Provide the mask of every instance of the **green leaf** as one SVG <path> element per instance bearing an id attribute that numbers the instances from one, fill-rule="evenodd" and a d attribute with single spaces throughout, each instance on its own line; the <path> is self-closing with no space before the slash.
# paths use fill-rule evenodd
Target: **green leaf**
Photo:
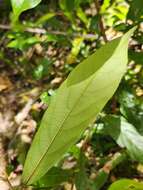
<path id="1" fill-rule="evenodd" d="M 143 1 L 141 0 L 134 0 L 136 1 L 131 1 L 130 6 L 129 13 L 128 11 L 127 19 L 130 19 L 136 22 L 137 23 L 138 22 L 142 22 L 143 11 L 142 7 L 143 5 Z"/>
<path id="2" fill-rule="evenodd" d="M 48 105 L 49 104 L 51 99 L 56 93 L 57 92 L 52 89 L 51 89 L 47 92 L 43 92 L 40 96 L 41 101 L 46 104 Z"/>
<path id="3" fill-rule="evenodd" d="M 50 169 L 45 176 L 40 179 L 36 184 L 36 187 L 44 188 L 53 187 L 59 185 L 64 182 L 68 181 L 71 176 L 71 172 L 70 170 L 66 170 L 56 167 L 54 167 Z"/>
<path id="4" fill-rule="evenodd" d="M 57 93 L 52 99 L 49 107 L 44 116 L 42 120 L 41 125 L 33 141 L 32 145 L 28 154 L 26 162 L 24 167 L 23 178 L 23 182 L 26 184 L 31 184 L 36 181 L 44 175 L 56 162 L 60 160 L 61 156 L 75 143 L 90 123 L 94 121 L 96 116 L 102 109 L 114 93 L 117 88 L 122 77 L 125 72 L 126 68 L 127 60 L 127 53 L 128 41 L 135 28 L 133 28 L 121 38 L 116 39 L 109 43 L 108 43 L 89 57 L 75 68 L 64 82 L 59 89 Z"/>
<path id="5" fill-rule="evenodd" d="M 41 1 L 42 0 L 11 0 L 11 2 L 13 10 L 14 16 L 14 20 L 17 21 L 19 16 L 20 16 L 21 13 L 29 9 L 31 9 L 37 6 Z"/>
<path id="6" fill-rule="evenodd" d="M 56 15 L 55 13 L 48 13 L 44 15 L 38 19 L 35 25 L 40 25 L 44 23 Z"/>
<path id="7" fill-rule="evenodd" d="M 143 136 L 141 136 L 133 125 L 127 122 L 124 118 L 116 116 L 109 116 L 105 117 L 105 119 L 106 129 L 108 133 L 109 134 L 110 134 L 115 141 L 116 141 L 118 145 L 122 147 L 126 147 L 132 158 L 142 163 L 143 163 Z M 113 132 L 114 130 L 114 134 Z"/>
<path id="8" fill-rule="evenodd" d="M 63 10 L 64 14 L 72 23 L 73 24 L 75 19 L 74 16 L 74 15 L 73 12 L 74 14 L 73 10 L 74 12 L 75 6 L 76 5 L 74 1 L 74 0 L 71 1 L 67 0 L 59 0 L 59 5 L 62 10 Z"/>
<path id="9" fill-rule="evenodd" d="M 127 179 L 121 179 L 123 180 L 119 180 L 115 182 L 110 186 L 108 190 L 142 190 L 143 188 L 143 183 L 140 183 L 136 181 Z"/>
<path id="10" fill-rule="evenodd" d="M 99 170 L 97 175 L 92 184 L 93 190 L 99 190 L 104 186 L 108 179 L 111 171 L 116 167 L 122 162 L 126 159 L 126 154 L 124 153 L 120 154 L 122 153 L 116 153 L 111 159 L 111 160 L 107 162 L 104 166 L 107 167 L 105 166 L 109 166 L 108 170 L 109 168 L 108 173 L 105 169 L 104 171 L 104 167 Z"/>
<path id="11" fill-rule="evenodd" d="M 68 12 L 72 11 L 76 8 L 78 8 L 81 2 L 81 0 L 71 0 L 73 1 L 69 0 L 60 0 L 59 3 L 59 4 L 61 8 L 62 9 Z"/>
<path id="12" fill-rule="evenodd" d="M 86 158 L 83 152 L 81 151 L 79 156 L 78 163 L 78 169 L 77 169 L 78 171 L 75 177 L 75 182 L 76 188 L 77 190 L 81 190 L 90 189 L 90 184 L 86 170 L 87 159 Z"/>
<path id="13" fill-rule="evenodd" d="M 70 53 L 67 57 L 67 60 L 66 60 L 68 64 L 71 64 L 76 62 L 77 57 L 80 52 L 81 48 L 83 44 L 84 38 L 80 37 L 76 38 L 72 41 L 72 48 Z"/>
<path id="14" fill-rule="evenodd" d="M 33 77 L 34 75 L 35 79 L 39 80 L 46 76 L 48 76 L 48 74 L 49 74 L 52 63 L 52 61 L 48 59 L 44 58 L 42 60 L 41 58 L 39 65 L 35 68 L 33 72 Z"/>
<path id="15" fill-rule="evenodd" d="M 88 27 L 89 23 L 88 25 L 89 22 L 87 17 L 85 13 L 80 6 L 77 10 L 77 15 L 85 25 L 88 29 Z"/>
<path id="16" fill-rule="evenodd" d="M 129 121 L 129 123 L 133 124 L 140 134 L 143 135 L 143 104 L 142 99 L 137 98 L 134 94 L 132 94 L 130 90 L 125 89 L 121 91 L 120 92 L 120 93 L 118 97 L 119 97 L 120 109 L 121 114 Z"/>
<path id="17" fill-rule="evenodd" d="M 35 36 L 31 37 L 20 36 L 18 37 L 17 37 L 11 41 L 7 44 L 7 47 L 21 50 L 22 51 L 29 48 L 30 47 L 35 44 L 41 42 L 41 39 L 40 38 Z"/>
<path id="18" fill-rule="evenodd" d="M 130 59 L 135 61 L 137 65 L 138 64 L 143 64 L 143 53 L 141 52 L 136 52 L 132 50 L 130 50 L 129 53 L 129 57 Z"/>
<path id="19" fill-rule="evenodd" d="M 92 184 L 92 189 L 95 190 L 99 190 L 104 186 L 108 179 L 108 173 L 104 172 L 106 171 L 100 170 Z"/>

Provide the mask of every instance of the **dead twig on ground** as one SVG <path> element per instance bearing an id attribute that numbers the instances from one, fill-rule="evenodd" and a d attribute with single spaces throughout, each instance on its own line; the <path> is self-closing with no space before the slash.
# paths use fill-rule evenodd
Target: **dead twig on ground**
<path id="1" fill-rule="evenodd" d="M 15 120 L 18 125 L 24 121 L 28 115 L 30 110 L 31 110 L 32 104 L 33 106 L 34 100 L 33 99 L 29 99 L 29 100 L 22 110 L 21 109 L 21 113 L 20 111 L 15 117 Z"/>

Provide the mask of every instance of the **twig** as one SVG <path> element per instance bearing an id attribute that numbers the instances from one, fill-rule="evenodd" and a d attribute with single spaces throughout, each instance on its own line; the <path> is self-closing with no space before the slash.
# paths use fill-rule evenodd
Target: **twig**
<path id="1" fill-rule="evenodd" d="M 97 13 L 99 16 L 99 25 L 101 33 L 103 37 L 105 43 L 108 42 L 107 36 L 106 35 L 104 26 L 102 17 L 100 13 L 100 5 L 98 0 L 95 0 L 95 2 Z"/>
<path id="2" fill-rule="evenodd" d="M 48 30 L 41 28 L 33 28 L 27 27 L 29 28 L 25 28 L 24 31 L 31 33 L 40 34 L 53 34 L 58 35 L 69 36 L 71 35 L 66 32 L 60 31 L 56 31 Z M 90 39 L 98 37 L 94 34 L 79 34 L 73 33 L 75 34 L 70 34 L 74 37 L 82 37 L 86 39 Z M 0 24 L 0 29 L 5 30 L 10 30 L 13 28 L 9 25 Z"/>
<path id="3" fill-rule="evenodd" d="M 106 182 L 109 176 L 110 172 L 122 162 L 127 159 L 127 155 L 126 152 L 121 153 L 117 152 L 118 153 L 115 153 L 112 157 L 110 161 L 109 161 L 99 170 L 97 175 L 94 181 L 95 185 L 96 185 L 97 189 L 100 189 Z"/>
<path id="4" fill-rule="evenodd" d="M 9 186 L 10 190 L 14 190 L 14 189 L 11 183 L 8 178 L 7 176 L 6 180 Z"/>
<path id="5" fill-rule="evenodd" d="M 6 163 L 4 151 L 3 144 L 3 139 L 0 135 L 0 177 L 1 175 L 0 180 L 0 189 L 2 189 L 9 190 L 7 189 L 13 190 L 13 188 L 10 182 L 6 173 Z"/>
<path id="6" fill-rule="evenodd" d="M 74 188 L 74 182 L 72 182 L 71 186 L 71 190 L 75 189 Z"/>
<path id="7" fill-rule="evenodd" d="M 19 126 L 20 124 L 21 123 L 26 119 L 28 115 L 30 110 L 31 110 L 32 104 L 33 106 L 34 100 L 33 99 L 29 99 L 29 100 L 22 110 L 15 116 L 15 121 Z"/>
<path id="8" fill-rule="evenodd" d="M 0 29 L 7 30 L 11 29 L 10 25 L 8 25 L 0 24 Z"/>

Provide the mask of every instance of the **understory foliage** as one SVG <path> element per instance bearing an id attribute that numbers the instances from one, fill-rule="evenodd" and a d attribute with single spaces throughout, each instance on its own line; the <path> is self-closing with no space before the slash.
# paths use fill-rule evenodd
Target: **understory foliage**
<path id="1" fill-rule="evenodd" d="M 6 180 L 10 188 L 23 189 L 31 188 L 36 190 L 40 189 L 51 190 L 143 190 L 143 65 L 143 0 L 47 0 L 2 0 L 0 3 L 1 14 L 0 21 L 1 40 L 0 59 L 0 70 L 2 74 L 0 77 L 0 92 L 2 92 L 1 98 L 5 97 L 8 89 L 3 84 L 3 76 L 6 75 L 11 79 L 16 88 L 11 88 L 9 92 L 16 98 L 15 102 L 20 102 L 14 111 L 18 112 L 25 103 L 25 108 L 18 114 L 14 117 L 13 127 L 11 135 L 0 134 L 6 143 L 5 149 L 8 153 L 6 164 Z M 14 182 L 18 178 L 18 184 Z M 31 123 L 27 123 L 29 118 Z M 31 102 L 29 107 L 29 98 Z M 8 81 L 5 85 L 9 85 Z"/>

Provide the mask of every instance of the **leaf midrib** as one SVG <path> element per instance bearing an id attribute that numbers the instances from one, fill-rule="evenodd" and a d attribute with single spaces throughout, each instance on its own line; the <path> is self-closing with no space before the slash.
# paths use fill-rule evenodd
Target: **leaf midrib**
<path id="1" fill-rule="evenodd" d="M 44 159 L 48 152 L 50 148 L 54 142 L 56 138 L 61 132 L 63 128 L 64 124 L 72 112 L 75 106 L 78 105 L 79 100 L 87 89 L 91 82 L 95 76 L 93 75 L 86 86 L 77 100 L 74 104 L 71 110 L 65 117 L 61 125 L 61 126 L 53 138 L 47 149 L 43 155 L 42 156 L 40 160 L 39 158 L 39 160 L 33 171 L 29 177 L 28 178 L 26 182 L 27 185 L 28 183 L 31 179 L 36 171 L 42 160 Z M 100 71 L 100 70 L 111 58 L 115 56 L 114 54 L 116 51 L 118 47 L 118 44 L 117 47 L 114 49 L 112 54 L 111 57 L 110 56 L 108 60 L 106 60 L 106 62 L 102 65 L 103 66 L 99 68 L 96 72 L 96 73 Z"/>
<path id="2" fill-rule="evenodd" d="M 82 92 L 81 94 L 77 100 L 74 104 L 71 110 L 65 117 L 61 125 L 61 127 L 59 127 L 59 129 L 53 138 L 46 151 L 42 156 L 40 160 L 38 162 L 32 173 L 27 180 L 26 183 L 27 184 L 30 180 L 36 171 L 42 160 L 44 159 L 50 148 L 54 142 L 57 136 L 59 135 L 63 128 L 64 124 L 69 117 L 73 110 L 76 104 L 77 105 L 79 101 L 79 100 L 82 96 L 90 84 L 93 78 L 94 77 L 92 77 L 85 88 Z"/>

